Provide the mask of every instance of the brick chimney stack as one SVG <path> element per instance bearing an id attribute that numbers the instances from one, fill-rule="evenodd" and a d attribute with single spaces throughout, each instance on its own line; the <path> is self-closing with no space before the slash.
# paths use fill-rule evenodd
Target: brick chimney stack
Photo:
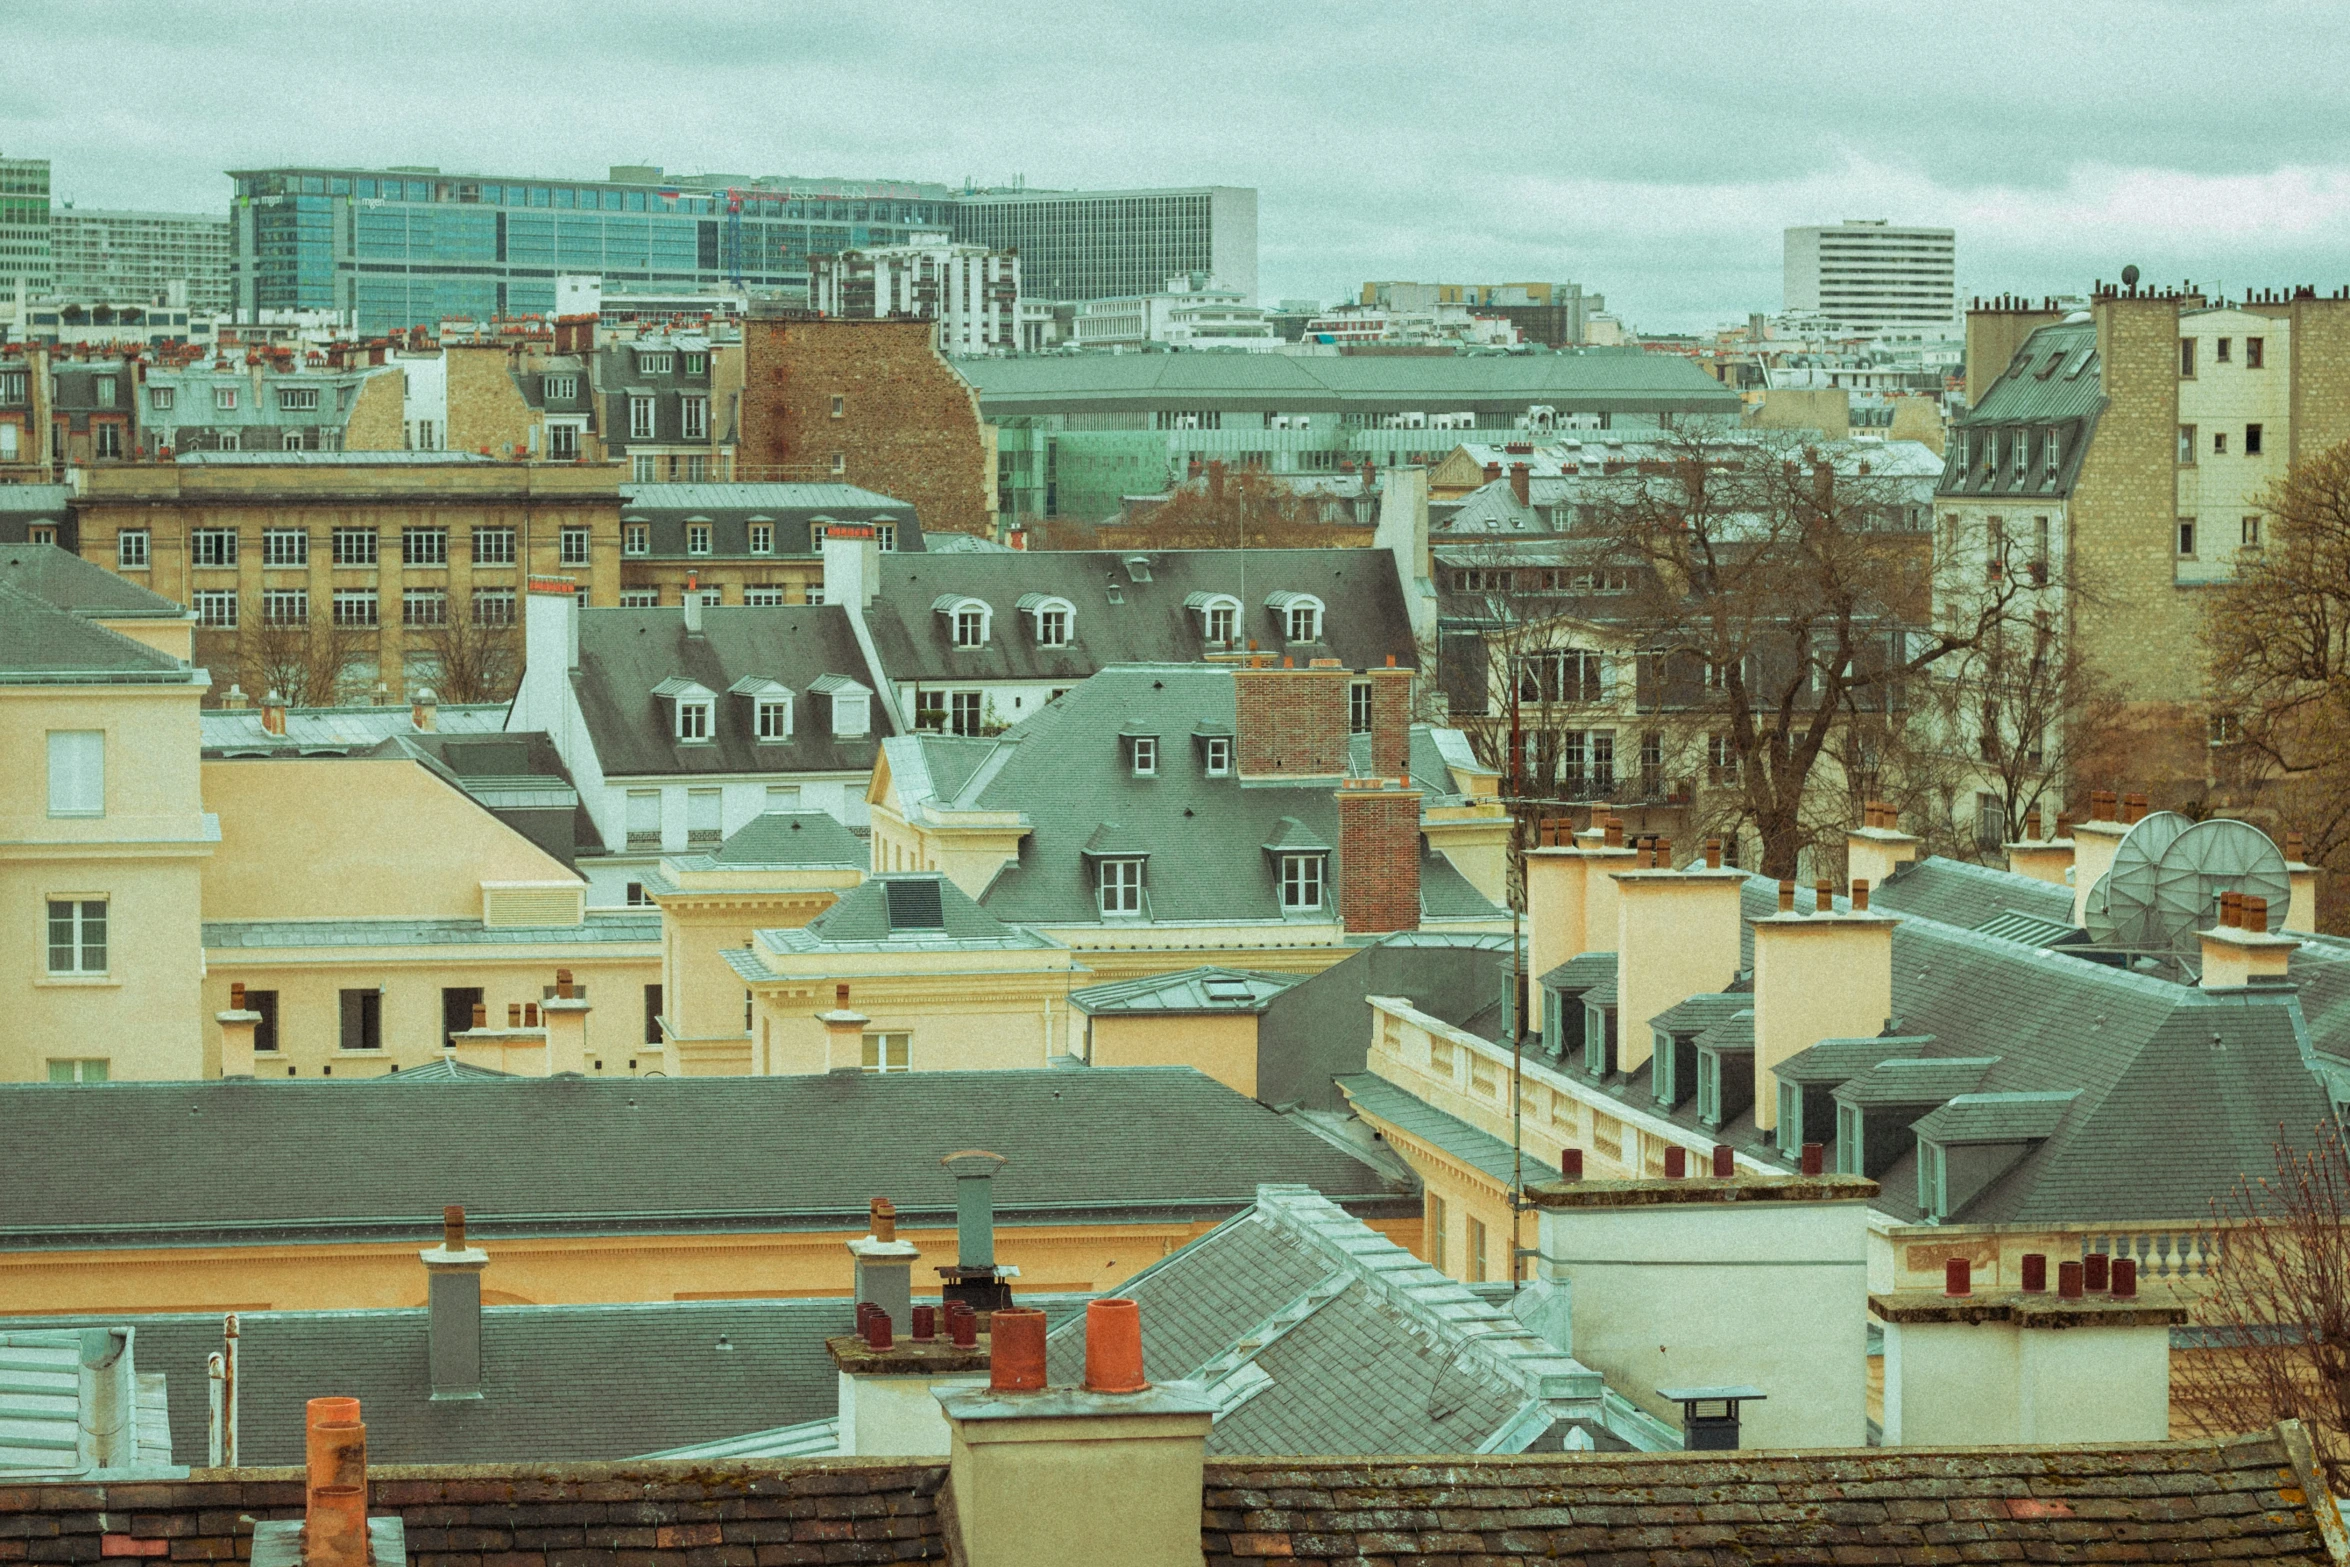
<path id="1" fill-rule="evenodd" d="M 1349 771 L 1349 699 L 1353 674 L 1341 667 L 1281 668 L 1251 666 L 1234 668 L 1236 773 L 1244 780 L 1279 778 L 1341 778 Z M 1378 688 L 1374 686 L 1375 712 Z"/>
<path id="2" fill-rule="evenodd" d="M 1408 778 L 1346 778 L 1337 796 L 1339 816 L 1338 906 L 1342 922 L 1349 933 L 1416 930 L 1420 921 L 1420 829 L 1421 791 L 1411 787 Z"/>
<path id="3" fill-rule="evenodd" d="M 1524 462 L 1515 462 L 1510 465 L 1509 474 L 1511 493 L 1516 504 L 1522 507 L 1530 506 L 1530 465 Z"/>

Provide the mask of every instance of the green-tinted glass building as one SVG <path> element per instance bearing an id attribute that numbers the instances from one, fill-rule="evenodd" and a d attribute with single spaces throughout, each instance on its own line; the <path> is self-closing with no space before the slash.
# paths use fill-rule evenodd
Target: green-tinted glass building
<path id="1" fill-rule="evenodd" d="M 21 327 L 25 305 L 52 292 L 54 280 L 51 227 L 50 164 L 48 159 L 0 157 L 0 328 Z"/>

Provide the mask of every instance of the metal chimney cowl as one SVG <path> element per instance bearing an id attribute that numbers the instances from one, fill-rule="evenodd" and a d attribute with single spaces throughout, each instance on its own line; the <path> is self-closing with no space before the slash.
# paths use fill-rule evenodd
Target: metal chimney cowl
<path id="1" fill-rule="evenodd" d="M 957 1265 L 937 1269 L 944 1281 L 942 1295 L 947 1302 L 960 1301 L 981 1312 L 992 1312 L 1012 1305 L 1009 1279 L 1017 1275 L 1017 1269 L 999 1267 L 995 1261 L 992 1180 L 1007 1160 L 1002 1156 L 985 1150 L 967 1149 L 943 1156 L 940 1162 L 955 1179 L 958 1240 Z"/>

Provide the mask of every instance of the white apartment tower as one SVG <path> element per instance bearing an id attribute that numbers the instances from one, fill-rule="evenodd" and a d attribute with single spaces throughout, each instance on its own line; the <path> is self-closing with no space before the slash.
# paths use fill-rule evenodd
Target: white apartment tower
<path id="1" fill-rule="evenodd" d="M 939 352 L 952 356 L 1016 351 L 1020 345 L 1020 258 L 1016 252 L 954 242 L 944 233 L 916 235 L 904 245 L 812 255 L 809 259 L 809 307 L 826 315 L 878 319 L 910 315 L 936 322 Z"/>
<path id="2" fill-rule="evenodd" d="M 1884 336 L 1942 335 L 1955 329 L 1957 310 L 1954 269 L 1954 230 L 1943 228 L 1898 227 L 1876 220 L 1847 220 L 1835 226 L 1789 227 L 1784 234 L 1784 309 L 1791 315 L 1816 315 L 1834 326 L 1862 334 Z"/>

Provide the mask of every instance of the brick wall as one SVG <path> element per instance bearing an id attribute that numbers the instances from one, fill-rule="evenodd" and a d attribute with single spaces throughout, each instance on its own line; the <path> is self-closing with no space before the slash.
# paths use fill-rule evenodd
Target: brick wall
<path id="1" fill-rule="evenodd" d="M 1412 683 L 1413 676 L 1410 670 L 1380 668 L 1365 672 L 1372 683 L 1371 768 L 1376 775 L 1399 777 L 1410 777 L 1409 751 Z"/>
<path id="2" fill-rule="evenodd" d="M 739 471 L 744 477 L 855 484 L 911 503 L 924 532 L 987 533 L 993 520 L 988 466 L 975 393 L 934 349 L 930 322 L 756 319 L 746 322 Z M 839 473 L 830 468 L 835 454 L 843 460 Z M 835 397 L 841 398 L 841 415 L 831 413 Z"/>
<path id="3" fill-rule="evenodd" d="M 473 1467 L 378 1467 L 370 1473 L 370 1513 L 404 1517 L 410 1567 L 798 1567 L 802 1564 L 942 1560 L 947 1556 L 939 1508 L 945 1465 L 876 1460 L 816 1459 L 712 1466 L 680 1463 Z M 0 1486 L 0 1563 L 231 1562 L 250 1557 L 254 1521 L 303 1515 L 300 1469 L 200 1470 L 182 1482 Z"/>
<path id="4" fill-rule="evenodd" d="M 446 346 L 447 418 L 445 444 L 449 450 L 482 451 L 501 458 L 532 450 L 532 429 L 538 418 L 512 375 L 506 350 L 500 345 Z"/>
<path id="5" fill-rule="evenodd" d="M 1235 668 L 1236 736 L 1237 770 L 1242 777 L 1338 777 L 1348 768 L 1348 690 L 1354 674 L 1342 668 L 1266 668 Z"/>
<path id="6" fill-rule="evenodd" d="M 1350 933 L 1416 930 L 1420 920 L 1419 877 L 1420 792 L 1409 788 L 1347 788 L 1339 790 L 1338 903 L 1342 921 Z"/>
<path id="7" fill-rule="evenodd" d="M 2290 456 L 2295 462 L 2350 440 L 2350 300 L 2310 298 L 2293 301 L 2290 310 Z"/>
<path id="8" fill-rule="evenodd" d="M 396 370 L 387 370 L 367 377 L 354 400 L 343 433 L 343 448 L 350 450 L 390 451 L 404 449 L 405 433 L 402 377 Z"/>

